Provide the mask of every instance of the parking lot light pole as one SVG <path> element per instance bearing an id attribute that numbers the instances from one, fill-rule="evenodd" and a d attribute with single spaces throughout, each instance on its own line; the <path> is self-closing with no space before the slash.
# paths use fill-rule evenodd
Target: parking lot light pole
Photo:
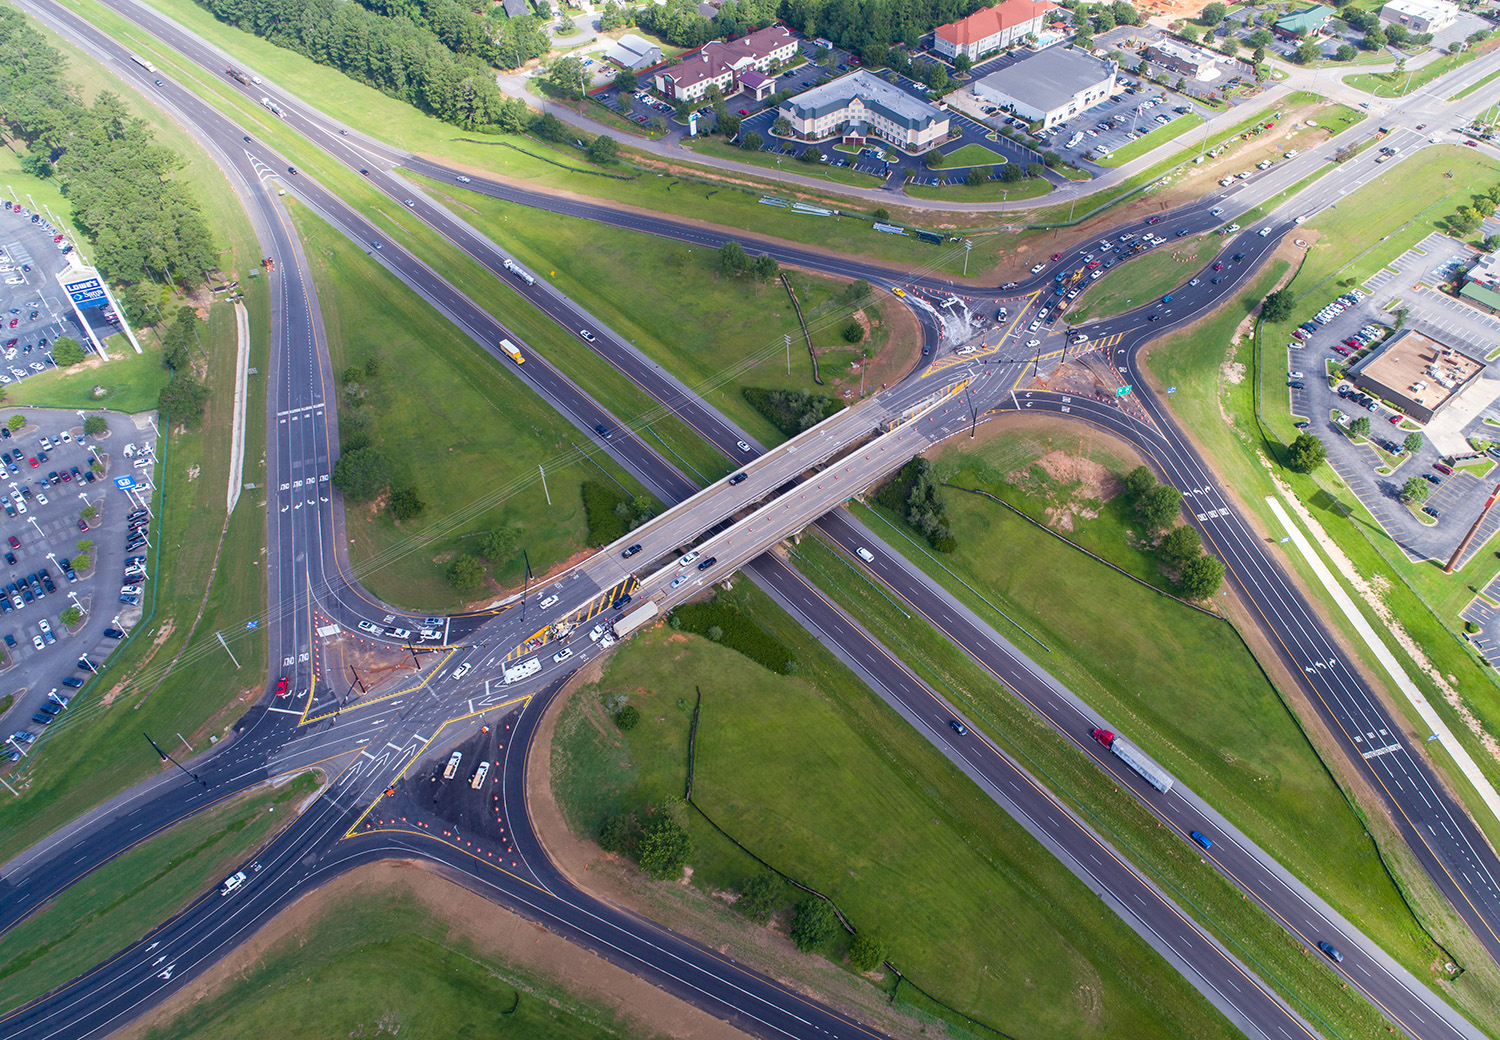
<path id="1" fill-rule="evenodd" d="M 75 593 L 70 590 L 69 589 L 68 594 L 74 605 L 81 612 L 86 613 Z"/>

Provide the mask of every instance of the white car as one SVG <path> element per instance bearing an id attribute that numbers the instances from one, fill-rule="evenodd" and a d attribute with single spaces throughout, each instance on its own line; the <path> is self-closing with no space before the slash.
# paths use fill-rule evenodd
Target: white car
<path id="1" fill-rule="evenodd" d="M 1304 374 L 1300 371 L 1289 371 L 1288 377 L 1292 379 L 1300 379 L 1304 378 Z"/>
<path id="2" fill-rule="evenodd" d="M 689 575 L 685 574 L 680 574 L 671 581 L 671 588 L 675 589 L 688 580 Z"/>
<path id="3" fill-rule="evenodd" d="M 411 635 L 410 630 L 398 627 L 393 627 L 386 630 L 385 635 L 389 638 L 404 640 L 408 639 Z"/>
<path id="4" fill-rule="evenodd" d="M 462 679 L 473 667 L 472 662 L 465 662 L 453 670 L 451 677 L 455 681 Z"/>
<path id="5" fill-rule="evenodd" d="M 1040 340 L 1036 339 L 1031 339 L 1026 344 L 1028 348 L 1035 348 L 1040 346 Z"/>
<path id="6" fill-rule="evenodd" d="M 560 663 L 572 657 L 573 653 L 572 648 L 565 648 L 552 656 L 555 663 Z"/>
<path id="7" fill-rule="evenodd" d="M 49 501 L 43 493 L 40 490 L 35 493 L 35 499 L 39 504 L 44 505 L 49 504 Z"/>
<path id="8" fill-rule="evenodd" d="M 138 596 L 143 594 L 143 587 L 139 585 L 123 585 L 120 590 L 120 595 L 125 596 Z"/>
<path id="9" fill-rule="evenodd" d="M 743 453 L 750 453 L 752 449 L 749 444 L 743 441 L 737 441 L 737 448 Z"/>
<path id="10" fill-rule="evenodd" d="M 33 645 L 35 649 L 40 650 L 44 649 L 45 643 L 42 636 L 38 635 L 34 635 L 32 638 Z"/>
<path id="11" fill-rule="evenodd" d="M 546 610 L 552 607 L 559 601 L 559 597 L 554 594 L 546 597 L 539 602 L 539 609 Z"/>
<path id="12" fill-rule="evenodd" d="M 692 563 L 697 559 L 699 555 L 697 551 L 690 551 L 678 560 L 678 567 L 685 567 Z"/>
<path id="13" fill-rule="evenodd" d="M 589 637 L 592 642 L 596 642 L 604 635 L 605 627 L 602 623 L 595 626 L 589 633 Z"/>
<path id="14" fill-rule="evenodd" d="M 585 328 L 578 331 L 581 338 L 590 343 L 596 342 L 596 337 L 592 332 Z"/>
<path id="15" fill-rule="evenodd" d="M 366 621 L 361 621 L 357 623 L 359 629 L 368 633 L 377 635 L 381 634 L 381 629 L 374 624 Z"/>
<path id="16" fill-rule="evenodd" d="M 1041 272 L 1045 267 L 1045 263 L 1039 263 L 1031 269 L 1031 273 L 1036 274 Z"/>

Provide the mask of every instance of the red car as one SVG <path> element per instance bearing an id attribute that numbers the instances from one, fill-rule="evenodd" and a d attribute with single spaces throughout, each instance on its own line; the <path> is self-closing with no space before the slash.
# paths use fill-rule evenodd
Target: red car
<path id="1" fill-rule="evenodd" d="M 1164 218 L 1161 216 L 1156 216 L 1148 219 L 1148 225 L 1153 225 L 1161 222 Z"/>
<path id="2" fill-rule="evenodd" d="M 1086 266 L 1090 269 L 1097 268 L 1101 262 L 1097 260 L 1089 261 Z"/>
<path id="3" fill-rule="evenodd" d="M 1392 416 L 1389 420 L 1390 423 L 1394 425 L 1399 425 L 1403 418 L 1403 415 L 1397 414 Z"/>
<path id="4" fill-rule="evenodd" d="M 1469 147 L 1478 147 L 1477 142 L 1473 140 L 1467 140 L 1463 143 Z"/>
<path id="5" fill-rule="evenodd" d="M 741 108 L 743 109 L 738 110 L 739 115 L 744 116 L 749 116 L 749 110 Z"/>
<path id="6" fill-rule="evenodd" d="M 1054 262 L 1060 259 L 1064 255 L 1060 252 L 1052 255 L 1051 260 Z"/>
<path id="7" fill-rule="evenodd" d="M 5 343 L 5 349 L 14 348 L 18 343 L 18 338 L 12 338 Z"/>
<path id="8" fill-rule="evenodd" d="M 276 697 L 286 697 L 289 693 L 289 681 L 287 677 L 283 676 L 278 679 L 276 690 Z"/>
<path id="9" fill-rule="evenodd" d="M 8 543 L 12 549 L 16 549 L 20 547 L 21 544 L 17 536 L 11 535 L 8 539 Z"/>
<path id="10" fill-rule="evenodd" d="M 30 467 L 35 468 L 39 465 L 38 461 L 36 457 L 31 457 L 28 459 Z"/>
<path id="11" fill-rule="evenodd" d="M 1218 261 L 1213 264 L 1212 269 L 1217 272 L 1223 269 L 1224 265 L 1222 261 Z"/>
<path id="12" fill-rule="evenodd" d="M 1453 471 L 1450 467 L 1445 464 L 1439 462 L 1433 464 L 1433 468 L 1446 475 L 1451 475 Z"/>
<path id="13" fill-rule="evenodd" d="M 77 526 L 79 530 L 85 532 L 89 530 L 89 527 L 84 519 L 81 518 L 77 520 Z"/>

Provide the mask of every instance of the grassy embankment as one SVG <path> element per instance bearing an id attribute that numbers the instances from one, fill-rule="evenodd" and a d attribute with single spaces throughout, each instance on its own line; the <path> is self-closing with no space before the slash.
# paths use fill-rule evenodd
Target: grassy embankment
<path id="1" fill-rule="evenodd" d="M 844 387 L 858 391 L 861 382 L 856 368 L 862 348 L 873 357 L 889 346 L 889 329 L 877 324 L 862 345 L 850 345 L 840 334 L 854 312 L 839 297 L 848 283 L 792 270 L 788 273 L 809 328 L 825 386 L 816 386 L 802 332 L 787 294 L 777 278 L 763 283 L 751 277 L 727 278 L 718 271 L 718 251 L 521 207 L 424 181 L 438 196 L 528 265 L 766 444 L 779 442 L 785 436 L 745 402 L 741 387 L 787 388 L 840 396 Z M 890 302 L 881 293 L 863 307 L 867 318 L 877 322 Z M 909 343 L 900 345 L 916 358 L 916 345 Z"/>
<path id="2" fill-rule="evenodd" d="M 456 924 L 408 893 L 377 891 L 348 896 L 320 908 L 292 934 L 270 945 L 247 971 L 144 1035 L 150 1040 L 239 1040 L 249 1036 L 352 1037 L 394 1034 L 424 1040 L 511 1038 L 518 1040 L 645 1040 L 650 1032 L 577 995 L 574 989 L 476 946 Z"/>
<path id="3" fill-rule="evenodd" d="M 142 936 L 193 899 L 202 896 L 255 852 L 274 832 L 296 818 L 296 805 L 317 787 L 312 773 L 305 773 L 285 785 L 234 797 L 142 842 L 92 872 L 0 938 L 0 1006 L 11 1008 L 37 997 L 94 966 Z"/>
<path id="4" fill-rule="evenodd" d="M 1099 913 L 1097 899 L 934 748 L 747 581 L 720 595 L 791 651 L 799 665 L 796 676 L 777 676 L 727 648 L 662 627 L 637 637 L 610 661 L 598 686 L 583 690 L 560 718 L 554 754 L 554 786 L 574 826 L 591 833 L 608 816 L 682 794 L 687 740 L 696 688 L 703 692 L 694 784 L 694 800 L 735 838 L 782 871 L 829 894 L 859 928 L 875 931 L 889 944 L 891 962 L 936 997 L 1014 1036 L 1119 1037 L 1228 1036 L 1234 1031 L 1114 915 Z M 695 846 L 691 884 L 705 894 L 741 888 L 759 867 L 699 817 L 689 814 Z M 627 733 L 598 727 L 599 702 L 620 697 L 639 707 L 642 723 Z M 766 957 L 763 943 L 748 936 L 736 956 Z M 795 966 L 777 962 L 773 971 L 796 971 Z M 842 938 L 832 956 L 842 959 Z"/>
<path id="5" fill-rule="evenodd" d="M 1470 150 L 1452 146 L 1426 149 L 1304 225 L 1319 237 L 1292 285 L 1299 298 L 1291 321 L 1264 331 L 1263 357 L 1259 366 L 1248 343 L 1235 349 L 1231 361 L 1251 367 L 1259 379 L 1266 442 L 1255 426 L 1251 381 L 1219 388 L 1219 367 L 1225 362 L 1228 334 L 1179 336 L 1152 353 L 1149 369 L 1158 383 L 1180 386 L 1170 403 L 1250 511 L 1271 531 L 1279 528 L 1262 499 L 1273 490 L 1261 455 L 1276 451 L 1295 435 L 1284 394 L 1287 331 L 1349 286 L 1355 286 L 1438 227 L 1438 221 L 1500 176 L 1496 163 Z M 1380 598 L 1439 676 L 1443 676 L 1490 734 L 1500 729 L 1500 685 L 1461 640 L 1459 611 L 1500 569 L 1500 559 L 1490 552 L 1476 552 L 1468 565 L 1449 577 L 1432 563 L 1411 564 L 1331 470 L 1325 467 L 1309 477 L 1277 471 L 1363 576 L 1386 586 Z M 1495 783 L 1500 783 L 1500 765 L 1491 758 L 1427 669 L 1408 669 L 1411 678 Z M 1295 553 L 1286 557 L 1356 648 L 1360 644 Z M 1360 599 L 1362 610 L 1399 660 L 1410 660 L 1407 651 L 1390 635 L 1388 622 Z M 1494 840 L 1500 837 L 1500 826 L 1474 801 L 1475 818 Z M 1440 769 L 1450 762 L 1435 745 L 1428 745 Z M 1317 359 L 1306 349 L 1298 352 L 1302 370 Z M 1397 704 L 1416 728 L 1422 725 L 1398 697 Z M 1468 785 L 1459 780 L 1454 789 L 1467 797 Z M 1414 212 L 1409 199 L 1423 199 L 1424 207 Z M 1374 675 L 1383 674 L 1376 661 L 1367 660 Z M 1223 422 L 1222 411 L 1237 417 L 1234 423 Z"/>
<path id="6" fill-rule="evenodd" d="M 237 696 L 261 688 L 265 647 L 262 630 L 246 631 L 245 622 L 264 611 L 264 591 L 256 572 L 264 542 L 264 503 L 261 492 L 245 492 L 225 528 L 236 345 L 235 319 L 230 306 L 216 303 L 209 312 L 195 361 L 213 393 L 201 430 L 170 433 L 158 475 L 166 499 L 159 509 L 158 547 L 171 547 L 150 563 L 146 622 L 117 649 L 75 702 L 70 723 L 54 727 L 10 778 L 23 795 L 0 804 L 0 837 L 8 848 L 21 849 L 108 795 L 156 772 L 162 765 L 140 737 L 141 729 L 164 736 L 181 732 L 201 751 L 210 732 L 233 721 Z M 90 97 L 109 89 L 156 129 L 157 141 L 182 155 L 186 165 L 175 175 L 194 184 L 221 251 L 220 269 L 242 282 L 251 326 L 250 368 L 267 371 L 268 293 L 264 279 L 254 277 L 261 254 L 247 218 L 215 164 L 180 127 L 102 67 L 43 28 L 50 42 L 70 59 L 69 77 Z M 104 406 L 128 411 L 154 408 L 157 390 L 166 379 L 153 333 L 141 336 L 145 353 L 138 357 L 117 337 L 118 359 L 98 367 L 42 375 L 8 391 L 12 401 L 70 409 Z M 244 479 L 259 484 L 264 447 L 265 382 L 252 377 L 248 389 Z M 19 173 L 5 152 L 6 180 L 22 193 L 54 190 Z M 246 670 L 238 671 L 211 634 L 221 629 Z M 59 198 L 48 205 L 66 222 L 67 205 Z M 108 389 L 103 399 L 92 396 L 96 383 Z M 107 709 L 100 696 L 107 690 L 115 694 Z M 233 581 L 215 580 L 221 571 L 236 575 Z"/>
<path id="7" fill-rule="evenodd" d="M 1081 295 L 1082 306 L 1068 313 L 1069 322 L 1074 324 L 1114 315 L 1159 298 L 1181 286 L 1200 270 L 1225 244 L 1225 239 L 1215 234 L 1208 234 L 1169 242 L 1155 248 L 1144 256 L 1133 258 L 1104 275 Z"/>
<path id="8" fill-rule="evenodd" d="M 479 533 L 504 527 L 515 529 L 536 573 L 542 573 L 587 545 L 587 526 L 579 486 L 586 480 L 618 481 L 638 495 L 642 490 L 621 468 L 522 384 L 510 365 L 487 354 L 352 243 L 299 207 L 295 215 L 316 283 L 335 374 L 374 356 L 381 360 L 379 375 L 360 384 L 368 395 L 359 408 L 373 418 L 373 444 L 390 462 L 394 480 L 413 482 L 429 505 L 418 520 L 398 525 L 386 509 L 350 508 L 345 515 L 351 560 L 362 581 L 381 599 L 423 610 L 444 610 L 459 607 L 461 596 L 447 583 L 441 567 L 458 552 L 474 552 Z M 520 584 L 525 565 L 519 551 L 495 575 L 500 582 Z M 545 491 L 537 466 L 547 467 Z M 574 446 L 588 449 L 589 457 L 580 457 Z"/>
<path id="9" fill-rule="evenodd" d="M 1159 126 L 1115 150 L 1111 156 L 1099 161 L 1099 165 L 1108 168 L 1115 168 L 1123 165 L 1184 134 L 1189 130 L 1203 125 L 1206 121 L 1203 116 L 1195 113 L 1173 118 L 1169 123 Z"/>
<path id="10" fill-rule="evenodd" d="M 1350 86 L 1380 98 L 1402 97 L 1414 91 L 1418 91 L 1434 80 L 1490 51 L 1493 47 L 1471 48 L 1457 54 L 1445 54 L 1419 69 L 1412 71 L 1392 71 L 1377 73 L 1363 73 L 1345 76 L 1342 81 Z"/>

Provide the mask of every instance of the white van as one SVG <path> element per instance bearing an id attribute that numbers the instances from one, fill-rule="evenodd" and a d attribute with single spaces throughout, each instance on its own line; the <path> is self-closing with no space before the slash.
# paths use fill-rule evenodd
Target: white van
<path id="1" fill-rule="evenodd" d="M 874 555 L 866 548 L 861 546 L 856 548 L 856 554 L 863 560 L 868 563 L 874 563 Z"/>
<path id="2" fill-rule="evenodd" d="M 239 871 L 225 879 L 219 889 L 219 896 L 227 896 L 243 885 L 247 881 L 247 876 L 244 871 Z"/>

